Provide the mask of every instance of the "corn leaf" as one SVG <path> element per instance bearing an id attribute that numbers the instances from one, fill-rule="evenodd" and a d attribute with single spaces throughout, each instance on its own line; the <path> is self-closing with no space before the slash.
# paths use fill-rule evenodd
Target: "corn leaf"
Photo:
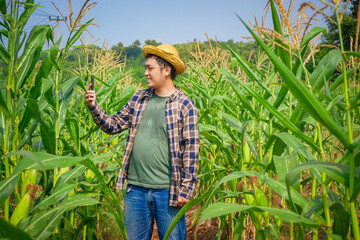
<path id="1" fill-rule="evenodd" d="M 32 203 L 31 198 L 29 193 L 26 193 L 22 198 L 18 204 L 17 204 L 15 209 L 11 217 L 10 223 L 16 226 L 18 223 L 27 217 Z"/>
<path id="2" fill-rule="evenodd" d="M 39 58 L 41 51 L 46 39 L 47 33 L 50 29 L 49 26 L 42 25 L 38 25 L 33 28 L 26 42 L 23 53 L 19 60 L 18 65 L 17 71 L 18 73 L 17 77 L 16 90 L 16 95 L 22 87 L 24 85 L 25 81 L 34 69 L 35 65 Z"/>
<path id="3" fill-rule="evenodd" d="M 290 134 L 286 132 L 282 132 L 280 133 L 275 133 L 275 135 L 281 139 L 284 143 L 292 148 L 298 153 L 302 155 L 304 157 L 309 161 L 315 161 L 315 159 L 308 147 L 303 144 L 299 139 Z"/>
<path id="4" fill-rule="evenodd" d="M 35 78 L 35 83 L 33 87 L 31 89 L 29 98 L 31 98 L 37 100 L 41 93 L 41 89 L 43 88 L 38 87 L 43 85 L 43 78 L 45 79 L 47 78 L 52 67 L 52 65 L 49 51 L 45 52 L 48 53 L 43 55 L 47 56 L 43 58 L 40 68 Z M 27 131 L 23 131 L 28 125 L 29 124 L 31 119 L 31 115 L 30 106 L 26 106 L 25 111 L 19 125 L 19 132 L 23 133 Z"/>
<path id="5" fill-rule="evenodd" d="M 36 9 L 39 5 L 34 4 L 34 1 L 32 0 L 25 0 L 27 1 L 23 3 L 24 5 L 24 10 L 21 15 L 17 23 L 18 26 L 22 26 L 21 27 L 22 30 L 26 24 L 28 20 L 32 14 Z"/>
<path id="6" fill-rule="evenodd" d="M 76 194 L 78 195 L 73 195 L 65 199 L 56 207 L 47 211 L 43 211 L 39 213 L 29 217 L 20 225 L 25 231 L 38 239 L 46 239 L 52 232 L 54 228 L 58 225 L 59 221 L 64 213 L 66 211 L 82 206 L 88 206 L 98 204 L 99 202 L 98 200 L 93 198 L 94 194 Z"/>
<path id="7" fill-rule="evenodd" d="M 284 220 L 284 221 L 298 223 L 302 223 L 312 227 L 319 228 L 321 227 L 311 220 L 306 218 L 287 209 L 280 209 L 258 206 L 252 206 L 246 205 L 236 204 L 221 202 L 217 202 L 204 209 L 197 223 L 196 229 L 201 223 L 208 219 L 226 215 L 232 213 L 240 212 L 245 211 L 253 212 L 251 211 L 260 212 L 267 212 Z"/>
<path id="8" fill-rule="evenodd" d="M 301 215 L 309 219 L 314 220 L 318 217 L 323 213 L 323 206 L 322 197 L 320 196 L 315 196 L 314 198 L 310 199 L 303 209 L 301 213 Z"/>
<path id="9" fill-rule="evenodd" d="M 74 88 L 77 84 L 80 78 L 80 76 L 79 76 L 72 78 L 65 81 L 64 82 L 61 86 L 61 88 L 59 92 L 59 101 L 63 101 L 62 100 L 67 98 L 73 92 Z"/>
<path id="10" fill-rule="evenodd" d="M 7 12 L 6 5 L 6 1 L 4 0 L 0 0 L 0 13 L 1 11 L 2 15 L 6 15 L 6 10 Z"/>
<path id="11" fill-rule="evenodd" d="M 236 59 L 241 66 L 245 72 L 250 78 L 251 79 L 259 84 L 265 91 L 268 97 L 271 96 L 271 92 L 270 91 L 252 70 L 252 67 L 249 66 L 252 65 L 248 62 L 242 57 L 234 52 L 228 45 L 224 44 L 229 50 Z"/>
<path id="12" fill-rule="evenodd" d="M 275 163 L 276 172 L 279 178 L 279 180 L 285 182 L 285 178 L 287 173 L 298 164 L 297 159 L 295 152 L 291 153 L 293 154 L 281 156 L 273 155 L 274 165 Z"/>
<path id="13" fill-rule="evenodd" d="M 178 222 L 187 211 L 192 207 L 204 199 L 208 196 L 209 192 L 207 192 L 207 193 L 203 195 L 190 200 L 190 201 L 183 206 L 179 211 L 168 228 L 168 229 L 164 237 L 164 240 L 166 240 L 171 233 L 174 228 Z"/>
<path id="14" fill-rule="evenodd" d="M 41 227 L 45 226 L 45 228 L 41 230 L 41 231 L 36 237 L 36 239 L 41 240 L 49 239 L 49 238 L 56 227 L 58 225 L 64 214 L 65 210 L 60 210 L 56 212 L 52 215 L 48 222 L 44 225 Z"/>
<path id="15" fill-rule="evenodd" d="M 350 51 L 346 51 L 344 52 L 346 56 L 351 56 L 360 57 L 360 52 Z"/>
<path id="16" fill-rule="evenodd" d="M 284 64 L 290 68 L 291 67 L 290 50 L 289 52 L 290 47 L 281 39 L 277 38 L 276 35 L 274 36 L 276 44 L 275 46 L 275 50 L 280 58 Z M 271 10 L 274 28 L 275 31 L 281 36 L 283 36 L 280 20 L 274 3 L 273 0 L 270 1 L 271 6 Z"/>
<path id="17" fill-rule="evenodd" d="M 3 218 L 1 216 L 0 221 L 0 235 L 1 235 L 7 239 L 14 240 L 32 240 L 32 239 L 28 233 L 19 228 L 14 226 L 7 221 Z M 1 6 L 1 2 L 0 4 Z"/>
<path id="18" fill-rule="evenodd" d="M 11 114 L 8 108 L 4 98 L 1 91 L 0 92 L 0 109 L 1 111 L 4 115 L 6 119 L 7 119 L 11 118 Z"/>
<path id="19" fill-rule="evenodd" d="M 323 33 L 327 36 L 328 34 L 326 28 L 324 28 L 316 26 L 316 27 L 313 28 L 306 34 L 301 43 L 301 46 L 300 55 L 296 61 L 293 67 L 293 73 L 295 74 L 298 70 L 302 69 L 300 65 L 302 61 L 304 61 L 304 57 L 305 53 L 308 48 L 308 43 L 314 38 L 321 33 Z M 300 66 L 300 69 L 299 67 Z"/>
<path id="20" fill-rule="evenodd" d="M 282 114 L 276 110 L 273 106 L 252 89 L 245 84 L 240 81 L 237 81 L 237 83 L 242 86 L 241 87 L 247 91 L 255 98 L 266 108 L 287 128 L 291 131 L 298 137 L 307 143 L 315 150 L 319 152 L 320 150 L 318 146 L 307 136 L 301 131 L 290 121 Z M 234 85 L 235 85 L 234 79 L 230 79 L 233 86 Z"/>
<path id="21" fill-rule="evenodd" d="M 333 91 L 343 83 L 344 75 L 344 73 L 342 73 L 342 74 L 338 76 L 330 86 L 329 89 L 331 93 Z M 353 69 L 355 68 L 350 68 L 350 69 L 346 71 L 347 78 L 348 77 L 349 77 L 353 75 L 355 70 Z"/>
<path id="22" fill-rule="evenodd" d="M 81 162 L 88 158 L 88 156 L 78 157 L 59 156 L 46 153 L 42 152 L 38 152 L 18 151 L 19 152 L 10 153 L 4 157 L 9 157 L 13 155 L 19 155 L 24 157 L 18 164 L 11 175 L 5 179 L 0 182 L 0 203 L 2 203 L 11 193 L 13 191 L 21 172 L 27 169 L 46 170 L 52 169 L 56 167 L 67 167 L 72 166 Z"/>
<path id="23" fill-rule="evenodd" d="M 61 175 L 57 181 L 56 185 L 54 189 L 55 192 L 59 186 L 60 187 L 62 184 L 69 183 L 73 179 L 79 177 L 83 174 L 86 169 L 86 167 L 82 165 L 79 165 L 69 171 L 66 172 Z M 94 158 L 93 159 L 94 161 Z"/>
<path id="24" fill-rule="evenodd" d="M 318 64 L 316 68 L 310 76 L 309 81 L 312 87 L 313 91 L 319 91 L 324 84 L 323 78 L 328 79 L 329 79 L 334 72 L 339 63 L 340 63 L 342 56 L 340 51 L 336 49 L 333 49 L 328 53 L 324 56 Z"/>
<path id="25" fill-rule="evenodd" d="M 65 49 L 69 49 L 78 39 L 86 29 L 89 25 L 94 19 L 94 18 L 90 20 L 81 26 L 79 30 L 77 30 L 75 34 L 71 38 L 69 41 L 67 41 Z"/>
<path id="26" fill-rule="evenodd" d="M 269 185 L 272 189 L 272 190 L 276 192 L 281 196 L 289 200 L 289 196 L 287 192 L 287 187 L 285 183 L 269 178 L 266 176 L 257 172 L 251 171 L 236 171 L 220 179 L 220 180 L 215 186 L 212 190 L 204 206 L 206 207 L 210 202 L 212 198 L 213 195 L 218 187 L 225 182 L 226 182 L 246 176 L 249 177 L 254 176 L 260 178 L 262 183 L 265 183 Z M 298 191 L 291 187 L 291 194 L 295 196 L 294 198 L 293 198 L 296 204 L 303 208 L 306 204 L 308 200 L 300 193 Z"/>
<path id="27" fill-rule="evenodd" d="M 333 233 L 341 236 L 343 238 L 341 239 L 346 239 L 349 231 L 350 219 L 350 215 L 348 212 L 341 203 L 336 202 L 330 206 L 330 208 L 333 214 L 334 223 L 333 226 Z"/>
<path id="28" fill-rule="evenodd" d="M 0 57 L 6 65 L 8 65 L 10 60 L 10 55 L 1 44 L 0 46 Z"/>
<path id="29" fill-rule="evenodd" d="M 31 113 L 31 115 L 35 120 L 41 124 L 40 129 L 44 147 L 50 153 L 54 154 L 55 152 L 55 132 L 53 128 L 54 127 L 48 126 L 45 122 L 40 111 L 36 100 L 32 99 L 27 99 L 26 102 L 29 107 L 29 109 Z"/>
<path id="30" fill-rule="evenodd" d="M 234 76 L 224 69 L 220 69 L 220 71 L 224 73 L 224 74 L 230 81 L 232 87 L 234 91 L 239 98 L 246 109 L 250 111 L 250 112 L 254 117 L 258 119 L 259 118 L 258 114 L 253 108 L 250 103 L 245 97 L 241 90 L 236 84 L 234 81 Z"/>
<path id="31" fill-rule="evenodd" d="M 291 202 L 292 200 L 291 194 L 289 193 L 290 187 L 293 183 L 297 174 L 306 169 L 314 169 L 321 173 L 322 172 L 326 173 L 327 176 L 336 181 L 344 185 L 349 188 L 350 170 L 350 166 L 342 164 L 329 162 L 311 162 L 307 163 L 304 163 L 293 168 L 286 176 L 285 180 Z M 360 168 L 355 167 L 354 172 L 354 178 L 355 182 L 360 182 Z M 355 188 L 351 197 L 349 198 L 355 198 L 360 192 L 360 185 L 356 184 Z"/>
<path id="32" fill-rule="evenodd" d="M 52 194 L 48 197 L 39 203 L 34 209 L 42 209 L 52 204 L 59 202 L 65 198 L 78 184 L 67 184 L 65 183 L 61 185 L 61 186 L 54 190 L 53 194 Z"/>
<path id="33" fill-rule="evenodd" d="M 272 62 L 279 72 L 282 77 L 282 79 L 286 84 L 289 89 L 298 101 L 309 114 L 310 114 L 333 134 L 334 134 L 345 147 L 349 149 L 353 148 L 346 134 L 342 131 L 341 127 L 336 124 L 329 115 L 325 108 L 321 104 L 317 99 L 302 82 L 298 80 L 286 65 L 279 60 L 277 56 L 246 24 L 240 17 L 239 18 L 243 23 L 256 40 L 257 42 L 266 53 Z"/>

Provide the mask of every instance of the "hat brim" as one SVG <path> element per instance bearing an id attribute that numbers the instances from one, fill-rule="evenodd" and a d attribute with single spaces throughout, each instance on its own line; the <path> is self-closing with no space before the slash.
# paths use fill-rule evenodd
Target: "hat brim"
<path id="1" fill-rule="evenodd" d="M 177 74 L 180 74 L 184 72 L 185 70 L 185 65 L 184 63 L 179 57 L 172 53 L 166 52 L 161 49 L 155 47 L 151 45 L 147 45 L 143 47 L 143 53 L 145 57 L 149 54 L 157 55 L 158 56 L 166 60 L 171 64 L 173 65 L 175 69 Z"/>

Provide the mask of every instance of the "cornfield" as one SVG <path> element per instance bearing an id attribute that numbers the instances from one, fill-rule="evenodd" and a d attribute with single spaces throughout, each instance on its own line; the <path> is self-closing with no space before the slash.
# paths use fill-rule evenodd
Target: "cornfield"
<path id="1" fill-rule="evenodd" d="M 191 223 L 195 228 L 214 220 L 218 229 L 214 239 L 359 239 L 360 165 L 360 116 L 359 53 L 356 44 L 353 51 L 345 51 L 342 41 L 318 61 L 313 58 L 319 48 L 318 41 L 321 35 L 328 34 L 325 28 L 311 25 L 305 9 L 310 7 L 323 15 L 322 11 L 310 3 L 304 4 L 295 15 L 297 19 L 290 19 L 291 6 L 286 12 L 282 0 L 270 0 L 267 7 L 273 22 L 273 29 L 268 29 L 256 22 L 250 26 L 237 16 L 260 47 L 252 56 L 252 60 L 246 59 L 224 43 L 226 50 L 218 43 L 213 46 L 209 39 L 209 48 L 203 51 L 199 48 L 189 49 L 193 60 L 187 63 L 187 71 L 177 84 L 195 102 L 199 112 L 199 123 L 201 141 L 199 167 L 200 186 L 195 198 L 185 205 L 168 230 L 166 238 L 179 219 L 193 207 L 197 208 Z M 104 222 L 110 221 L 117 226 L 118 231 L 113 232 L 112 239 L 126 239 L 122 208 L 124 191 L 116 192 L 113 188 L 122 160 L 127 135 L 126 131 L 112 137 L 100 131 L 93 121 L 82 96 L 92 76 L 96 80 L 95 89 L 98 103 L 109 113 L 118 112 L 141 86 L 135 85 L 125 67 L 105 45 L 99 50 L 89 48 L 82 38 L 81 48 L 86 56 L 86 63 L 70 69 L 65 68 L 67 54 L 94 19 L 82 24 L 81 18 L 97 4 L 86 1 L 74 21 L 72 8 L 69 0 L 69 36 L 64 47 L 60 47 L 61 39 L 55 42 L 49 25 L 35 25 L 28 36 L 23 30 L 29 18 L 38 6 L 31 1 L 0 1 L 1 22 L 0 39 L 0 57 L 8 69 L 0 76 L 0 137 L 1 157 L 0 174 L 0 236 L 11 239 L 109 239 L 101 233 Z M 334 11 L 341 41 L 341 16 L 340 1 L 323 2 Z M 66 71 L 70 71 L 78 77 L 66 78 Z M 50 46 L 44 51 L 43 45 Z"/>

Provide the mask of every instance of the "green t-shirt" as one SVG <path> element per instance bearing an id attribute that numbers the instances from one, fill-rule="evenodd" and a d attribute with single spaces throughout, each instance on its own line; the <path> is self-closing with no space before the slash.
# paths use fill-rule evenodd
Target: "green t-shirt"
<path id="1" fill-rule="evenodd" d="M 155 92 L 149 100 L 140 122 L 135 138 L 131 155 L 127 178 L 129 183 L 131 184 L 148 188 L 154 188 L 161 189 L 170 187 L 171 173 L 171 160 L 165 113 L 165 108 L 166 100 L 170 97 L 159 97 Z"/>

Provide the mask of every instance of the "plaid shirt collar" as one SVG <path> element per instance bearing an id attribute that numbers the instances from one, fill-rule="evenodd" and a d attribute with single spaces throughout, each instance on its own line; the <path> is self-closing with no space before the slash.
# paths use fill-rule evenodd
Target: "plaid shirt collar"
<path id="1" fill-rule="evenodd" d="M 171 102 L 175 100 L 176 98 L 180 93 L 180 88 L 176 85 L 173 86 L 177 89 L 169 96 L 169 98 Z M 148 88 L 144 93 L 142 97 L 141 98 L 147 97 L 151 98 L 155 91 L 155 89 L 154 88 Z"/>

